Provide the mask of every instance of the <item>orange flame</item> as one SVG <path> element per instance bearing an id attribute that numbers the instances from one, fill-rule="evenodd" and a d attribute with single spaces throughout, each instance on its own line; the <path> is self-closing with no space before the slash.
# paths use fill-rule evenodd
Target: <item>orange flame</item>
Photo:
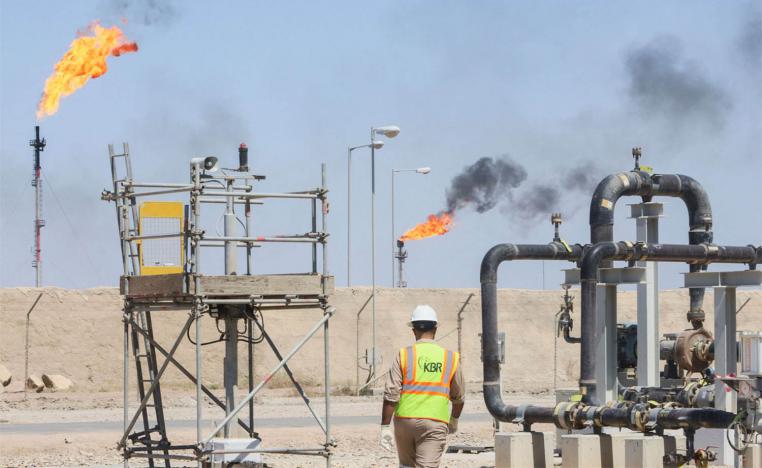
<path id="1" fill-rule="evenodd" d="M 61 97 L 70 95 L 83 86 L 92 78 L 97 78 L 106 73 L 107 69 L 106 58 L 110 55 L 117 57 L 125 53 L 138 51 L 138 45 L 134 42 L 127 42 L 122 31 L 116 26 L 106 29 L 95 21 L 89 27 L 87 32 L 78 32 L 79 37 L 72 42 L 68 51 L 55 66 L 53 74 L 46 80 L 44 91 L 37 110 L 37 118 L 41 119 L 54 114 L 58 109 Z"/>
<path id="2" fill-rule="evenodd" d="M 421 223 L 404 233 L 400 240 L 418 240 L 440 235 L 443 235 L 449 231 L 452 226 L 453 218 L 451 213 L 444 212 L 437 215 L 429 215 L 426 222 Z"/>

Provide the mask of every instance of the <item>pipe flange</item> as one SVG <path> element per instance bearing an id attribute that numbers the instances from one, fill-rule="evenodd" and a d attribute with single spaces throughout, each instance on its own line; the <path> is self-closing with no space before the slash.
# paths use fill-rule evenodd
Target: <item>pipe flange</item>
<path id="1" fill-rule="evenodd" d="M 566 418 L 566 415 L 573 411 L 577 404 L 578 403 L 572 402 L 561 402 L 556 405 L 553 412 L 555 420 L 556 427 L 567 430 L 571 429 L 570 420 Z"/>
<path id="2" fill-rule="evenodd" d="M 520 424 L 524 424 L 524 419 L 525 413 L 527 409 L 530 405 L 526 404 L 519 405 L 516 411 L 516 415 L 513 420 L 512 418 L 512 423 Z"/>
<path id="3" fill-rule="evenodd" d="M 601 427 L 603 426 L 602 421 L 602 417 L 603 411 L 607 408 L 603 407 L 598 407 L 594 414 L 594 417 L 593 421 L 595 426 L 597 427 Z"/>
<path id="4" fill-rule="evenodd" d="M 583 429 L 586 427 L 585 420 L 585 413 L 588 407 L 586 406 L 576 406 L 572 411 L 571 415 L 572 429 Z"/>
<path id="5" fill-rule="evenodd" d="M 644 426 L 645 431 L 649 432 L 654 430 L 657 426 L 658 415 L 660 414 L 661 410 L 660 408 L 655 408 L 648 411 L 648 413 L 644 415 L 646 420 Z"/>
<path id="6" fill-rule="evenodd" d="M 589 406 L 584 409 L 584 417 L 585 415 L 584 425 L 589 427 L 595 425 L 595 416 L 598 408 L 594 406 Z"/>
<path id="7" fill-rule="evenodd" d="M 631 409 L 629 415 L 629 419 L 630 427 L 635 427 L 638 431 L 643 432 L 643 425 L 644 421 L 642 420 L 644 411 L 647 411 L 647 408 L 642 404 L 635 404 Z"/>

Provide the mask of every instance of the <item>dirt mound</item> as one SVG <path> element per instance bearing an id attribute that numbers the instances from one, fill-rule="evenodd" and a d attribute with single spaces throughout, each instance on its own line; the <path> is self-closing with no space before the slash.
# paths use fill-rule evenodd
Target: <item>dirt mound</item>
<path id="1" fill-rule="evenodd" d="M 13 375 L 24 376 L 24 325 L 27 311 L 40 291 L 44 295 L 31 317 L 29 374 L 62 374 L 93 391 L 113 391 L 121 388 L 123 339 L 122 302 L 117 290 L 112 288 L 69 290 L 54 288 L 7 288 L 0 291 L 0 359 Z M 480 343 L 481 311 L 479 290 L 473 289 L 381 289 L 377 293 L 378 342 L 384 359 L 383 369 L 399 348 L 409 343 L 412 337 L 406 325 L 410 313 L 417 303 L 428 303 L 436 309 L 441 321 L 438 336 L 444 346 L 457 350 L 460 343 L 466 380 L 476 388 L 481 381 Z M 502 373 L 512 381 L 505 390 L 537 392 L 552 389 L 555 333 L 554 317 L 560 303 L 561 291 L 514 290 L 499 290 L 500 330 L 507 332 L 507 360 Z M 359 353 L 361 366 L 365 349 L 370 347 L 370 287 L 338 288 L 331 301 L 338 311 L 330 323 L 331 370 L 334 387 L 353 387 L 357 379 L 364 380 L 366 373 L 355 366 Z M 284 355 L 320 317 L 319 310 L 266 311 L 265 325 Z M 304 385 L 322 382 L 322 337 L 319 331 L 292 362 L 292 369 Z M 660 298 L 662 332 L 686 329 L 687 290 L 662 291 Z M 559 340 L 557 344 L 557 386 L 574 386 L 578 371 L 578 347 Z M 168 349 L 189 316 L 185 311 L 154 312 L 153 321 L 158 341 Z M 203 380 L 213 388 L 220 388 L 224 345 L 217 343 L 203 347 Z M 738 305 L 748 297 L 753 299 L 738 316 L 738 330 L 759 328 L 762 318 L 762 291 L 739 291 Z M 266 374 L 277 363 L 266 343 L 255 345 L 256 378 Z M 635 292 L 619 292 L 620 321 L 635 321 Z M 184 338 L 176 358 L 190 369 L 194 368 L 194 347 Z M 166 373 L 169 387 L 191 387 L 190 383 L 171 366 Z M 214 340 L 220 336 L 213 319 L 203 318 L 203 341 Z M 707 323 L 711 326 L 713 296 L 707 290 Z M 241 384 L 245 384 L 246 353 L 241 351 Z M 276 386 L 286 384 L 286 376 L 279 372 L 271 382 Z M 575 318 L 579 324 L 579 304 L 577 299 Z M 458 333 L 459 311 L 462 327 Z"/>

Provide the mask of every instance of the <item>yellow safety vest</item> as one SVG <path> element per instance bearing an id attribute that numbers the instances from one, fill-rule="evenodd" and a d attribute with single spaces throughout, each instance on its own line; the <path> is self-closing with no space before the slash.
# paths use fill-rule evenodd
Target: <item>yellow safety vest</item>
<path id="1" fill-rule="evenodd" d="M 450 418 L 449 404 L 451 382 L 459 363 L 459 353 L 449 351 L 434 343 L 424 342 L 400 349 L 400 360 L 403 378 L 400 399 L 395 411 L 395 417 L 407 418 L 429 419 L 448 423 Z"/>

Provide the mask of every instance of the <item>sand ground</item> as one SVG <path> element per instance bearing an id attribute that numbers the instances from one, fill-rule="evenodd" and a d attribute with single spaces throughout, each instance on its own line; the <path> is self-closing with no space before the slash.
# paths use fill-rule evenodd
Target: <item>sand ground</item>
<path id="1" fill-rule="evenodd" d="M 66 290 L 57 288 L 0 288 L 0 362 L 14 374 L 14 381 L 0 396 L 0 466 L 112 466 L 121 463 L 121 456 L 115 449 L 122 417 L 122 304 L 117 289 Z M 377 292 L 378 341 L 385 363 L 412 338 L 405 324 L 414 305 L 427 302 L 439 311 L 441 344 L 451 349 L 460 349 L 469 398 L 460 432 L 452 437 L 451 444 L 492 445 L 493 429 L 481 397 L 480 331 L 480 295 L 477 289 L 381 289 Z M 554 317 L 561 301 L 560 291 L 499 290 L 499 329 L 507 334 L 507 358 L 502 374 L 506 398 L 513 403 L 553 403 L 552 388 L 574 387 L 578 376 L 578 347 L 556 339 Z M 330 300 L 337 310 L 330 327 L 330 364 L 333 395 L 334 434 L 338 444 L 333 466 L 395 466 L 395 457 L 377 446 L 380 397 L 345 397 L 367 373 L 356 365 L 370 342 L 369 288 L 338 288 Z M 268 383 L 268 390 L 257 397 L 257 417 L 262 423 L 261 433 L 266 445 L 279 447 L 321 443 L 323 437 L 315 425 L 307 425 L 309 414 L 281 371 Z M 162 385 L 173 442 L 189 442 L 195 439 L 193 386 L 171 366 Z M 30 321 L 29 373 L 65 374 L 75 382 L 70 392 L 31 394 L 23 400 L 25 314 L 39 293 L 43 296 Z M 321 331 L 290 362 L 295 375 L 314 397 L 316 408 L 321 409 L 323 346 Z M 314 312 L 283 311 L 265 316 L 266 327 L 283 352 L 289 350 L 320 317 Z M 674 332 L 686 328 L 687 289 L 660 292 L 661 332 Z M 221 397 L 223 345 L 217 344 L 203 347 L 203 382 Z M 738 291 L 738 304 L 751 300 L 738 317 L 738 330 L 758 329 L 762 319 L 762 291 Z M 187 318 L 187 312 L 157 313 L 153 319 L 157 340 L 168 348 Z M 495 463 L 493 453 L 479 455 L 447 454 L 443 466 L 489 466 Z M 255 346 L 255 381 L 260 381 L 276 363 L 271 351 L 262 344 Z M 635 320 L 635 292 L 623 291 L 618 294 L 619 321 Z M 269 457 L 267 461 L 276 466 L 324 466 L 321 459 Z M 176 358 L 190 369 L 194 368 L 194 347 L 183 339 Z M 217 338 L 214 320 L 204 318 L 203 339 Z M 222 413 L 206 402 L 207 431 Z M 712 295 L 706 291 L 707 327 L 713 326 Z M 130 399 L 133 409 L 138 401 L 133 387 Z M 240 369 L 246 369 L 245 352 L 241 351 Z M 575 318 L 579 324 L 579 301 L 575 299 Z M 244 388 L 247 374 L 242 371 L 240 385 Z"/>
<path id="2" fill-rule="evenodd" d="M 116 447 L 122 421 L 122 398 L 120 394 L 109 392 L 93 394 L 75 392 L 43 394 L 29 394 L 25 401 L 22 392 L 5 393 L 0 407 L 3 421 L 0 425 L 0 466 L 121 466 L 122 458 Z M 332 401 L 333 426 L 332 431 L 336 444 L 332 467 L 397 466 L 396 455 L 385 451 L 378 445 L 380 397 L 337 396 Z M 265 447 L 312 447 L 322 445 L 323 435 L 319 428 L 311 421 L 302 400 L 275 390 L 257 401 L 255 418 L 263 423 L 258 427 Z M 493 430 L 480 393 L 470 393 L 458 433 L 450 436 L 450 445 L 492 446 Z M 171 392 L 166 395 L 168 422 L 173 443 L 192 442 L 196 436 L 192 420 L 195 414 L 195 401 L 184 392 Z M 488 452 L 480 454 L 445 454 L 442 467 L 494 466 L 494 453 Z M 267 456 L 266 463 L 279 467 L 326 466 L 322 458 L 290 456 Z M 222 414 L 207 401 L 204 408 L 205 414 L 210 416 L 203 428 L 208 431 L 212 421 Z M 510 401 L 520 402 L 529 399 L 551 402 L 553 397 L 521 394 L 508 397 Z M 133 460 L 129 466 L 147 466 L 139 460 Z M 315 397 L 315 407 L 319 412 L 324 409 Z"/>

